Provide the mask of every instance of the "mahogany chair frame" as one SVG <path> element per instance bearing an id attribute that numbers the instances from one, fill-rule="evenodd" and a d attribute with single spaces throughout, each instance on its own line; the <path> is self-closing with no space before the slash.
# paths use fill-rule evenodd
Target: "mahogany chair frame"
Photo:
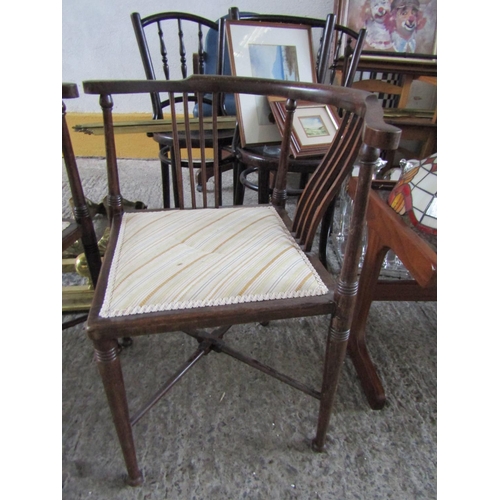
<path id="1" fill-rule="evenodd" d="M 88 81 L 83 83 L 85 93 L 98 95 L 103 110 L 109 189 L 108 199 L 111 216 L 111 235 L 89 317 L 87 333 L 94 345 L 95 355 L 124 457 L 130 485 L 139 485 L 143 481 L 136 455 L 132 428 L 152 406 L 156 404 L 198 360 L 213 350 L 227 354 L 288 384 L 319 400 L 320 404 L 316 436 L 313 442 L 314 451 L 323 451 L 342 365 L 345 355 L 358 285 L 357 278 L 362 234 L 372 175 L 381 148 L 392 149 L 398 146 L 400 130 L 383 122 L 383 109 L 374 96 L 364 92 L 340 87 L 239 77 L 199 75 L 180 81 Z M 288 110 L 281 156 L 272 197 L 272 204 L 328 289 L 326 295 L 173 310 L 104 318 L 99 313 L 106 289 L 115 246 L 119 235 L 123 212 L 114 141 L 112 110 L 114 97 L 124 94 L 157 92 L 180 93 L 195 93 L 200 97 L 213 92 L 215 102 L 221 93 L 240 93 L 281 96 L 288 99 Z M 307 316 L 330 315 L 330 324 L 324 360 L 322 389 L 318 390 L 277 371 L 230 347 L 223 338 L 231 325 Z M 130 416 L 121 368 L 117 338 L 123 335 L 134 336 L 180 331 L 198 340 L 198 347 L 193 354 L 134 415 Z M 297 100 L 306 100 L 341 107 L 344 111 L 343 121 L 329 151 L 311 177 L 297 205 L 292 222 L 285 211 L 286 197 L 286 182 L 293 111 Z M 350 172 L 355 159 L 359 159 L 360 171 L 346 255 L 340 274 L 336 282 L 311 251 L 317 228 L 327 208 L 341 187 L 343 181 Z M 217 191 L 221 188 L 215 175 L 214 207 L 220 207 Z M 216 174 L 219 167 L 216 155 L 214 165 Z M 215 126 L 214 141 L 218 137 Z M 175 167 L 180 170 L 180 160 Z M 204 197 L 203 206 L 208 206 Z M 237 207 L 242 210 L 252 207 Z"/>

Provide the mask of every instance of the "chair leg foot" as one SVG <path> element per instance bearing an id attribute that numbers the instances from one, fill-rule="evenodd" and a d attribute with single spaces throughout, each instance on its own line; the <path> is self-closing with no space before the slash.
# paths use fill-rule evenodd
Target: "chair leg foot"
<path id="1" fill-rule="evenodd" d="M 313 449 L 318 452 L 322 452 L 325 446 L 327 432 L 329 425 L 333 408 L 334 399 L 336 394 L 347 347 L 347 340 L 335 340 L 330 332 L 325 359 L 319 412 L 316 436 L 313 441 Z"/>
<path id="2" fill-rule="evenodd" d="M 128 475 L 128 484 L 136 486 L 142 483 L 142 474 L 138 467 L 136 454 L 125 389 L 119 356 L 119 346 L 117 340 L 106 340 L 102 341 L 94 341 L 94 349 L 95 357 L 105 391 L 125 463 Z"/>
<path id="3" fill-rule="evenodd" d="M 324 443 L 321 447 L 318 443 L 317 439 L 316 438 L 312 440 L 312 444 L 311 445 L 313 451 L 317 453 L 321 453 L 324 452 Z"/>
<path id="4" fill-rule="evenodd" d="M 135 487 L 140 486 L 143 484 L 144 480 L 142 473 L 139 470 L 139 476 L 135 478 L 132 478 L 129 476 L 128 475 L 125 481 L 128 486 Z"/>
<path id="5" fill-rule="evenodd" d="M 351 337 L 348 348 L 348 354 L 352 361 L 358 376 L 363 390 L 370 406 L 374 410 L 381 410 L 385 405 L 386 401 L 386 397 L 383 385 L 378 375 L 374 364 L 371 358 L 365 343 L 357 341 Z"/>

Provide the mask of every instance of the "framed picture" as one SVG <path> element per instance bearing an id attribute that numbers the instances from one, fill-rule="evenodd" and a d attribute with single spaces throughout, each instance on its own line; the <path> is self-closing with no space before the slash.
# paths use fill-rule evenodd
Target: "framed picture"
<path id="1" fill-rule="evenodd" d="M 227 21 L 226 26 L 229 52 L 232 74 L 238 76 L 253 77 L 308 82 L 316 82 L 316 76 L 312 49 L 311 30 L 309 26 L 294 25 L 248 21 Z M 279 143 L 281 136 L 272 116 L 266 96 L 235 95 L 236 108 L 242 144 L 243 146 Z"/>
<path id="2" fill-rule="evenodd" d="M 437 0 L 337 0 L 337 14 L 341 23 L 357 31 L 363 27 L 367 29 L 363 50 L 371 52 L 414 54 L 416 56 L 421 55 L 426 57 L 437 54 L 436 40 L 437 26 Z"/>
<path id="3" fill-rule="evenodd" d="M 334 108 L 330 106 L 302 101 L 298 101 L 292 122 L 291 149 L 292 153 L 295 158 L 325 154 L 330 146 L 338 128 L 339 118 Z M 286 99 L 275 97 L 269 97 L 268 101 L 279 131 L 281 136 L 284 130 L 286 111 Z"/>

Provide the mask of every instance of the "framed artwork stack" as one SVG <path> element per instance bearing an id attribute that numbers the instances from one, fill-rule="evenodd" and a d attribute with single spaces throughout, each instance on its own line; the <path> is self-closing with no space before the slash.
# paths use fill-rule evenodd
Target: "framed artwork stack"
<path id="1" fill-rule="evenodd" d="M 226 26 L 229 52 L 232 74 L 238 76 L 316 83 L 316 76 L 313 55 L 311 30 L 309 26 L 291 25 L 284 23 L 268 23 L 242 20 L 240 21 L 227 21 Z M 281 140 L 281 135 L 266 97 L 246 95 L 235 95 L 236 107 L 242 145 L 243 147 L 262 144 L 278 144 Z"/>
<path id="2" fill-rule="evenodd" d="M 331 106 L 314 103 L 309 103 L 305 101 L 298 101 L 293 120 L 291 139 L 291 149 L 292 153 L 295 158 L 320 155 L 325 154 L 330 146 L 338 127 L 339 119 L 335 109 Z M 268 101 L 279 131 L 283 134 L 286 112 L 286 99 L 269 97 Z"/>

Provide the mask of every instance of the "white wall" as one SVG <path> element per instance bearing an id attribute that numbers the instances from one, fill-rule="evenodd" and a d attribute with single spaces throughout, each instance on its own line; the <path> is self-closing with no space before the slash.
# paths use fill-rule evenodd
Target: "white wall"
<path id="1" fill-rule="evenodd" d="M 146 1 L 134 0 L 62 0 L 62 81 L 78 83 L 82 98 L 68 102 L 68 110 L 80 112 L 100 112 L 96 96 L 84 95 L 81 86 L 82 81 L 92 79 L 144 79 L 144 72 L 140 58 L 129 14 L 135 11 L 144 16 L 163 11 L 181 11 L 193 13 L 215 20 L 227 14 L 229 7 L 236 6 L 242 11 L 249 11 L 263 13 L 297 15 L 308 17 L 324 18 L 333 8 L 333 0 L 239 0 L 232 2 L 225 0 L 150 0 Z M 151 105 L 148 97 L 135 100 L 117 100 L 115 104 L 115 112 L 151 112 Z"/>

